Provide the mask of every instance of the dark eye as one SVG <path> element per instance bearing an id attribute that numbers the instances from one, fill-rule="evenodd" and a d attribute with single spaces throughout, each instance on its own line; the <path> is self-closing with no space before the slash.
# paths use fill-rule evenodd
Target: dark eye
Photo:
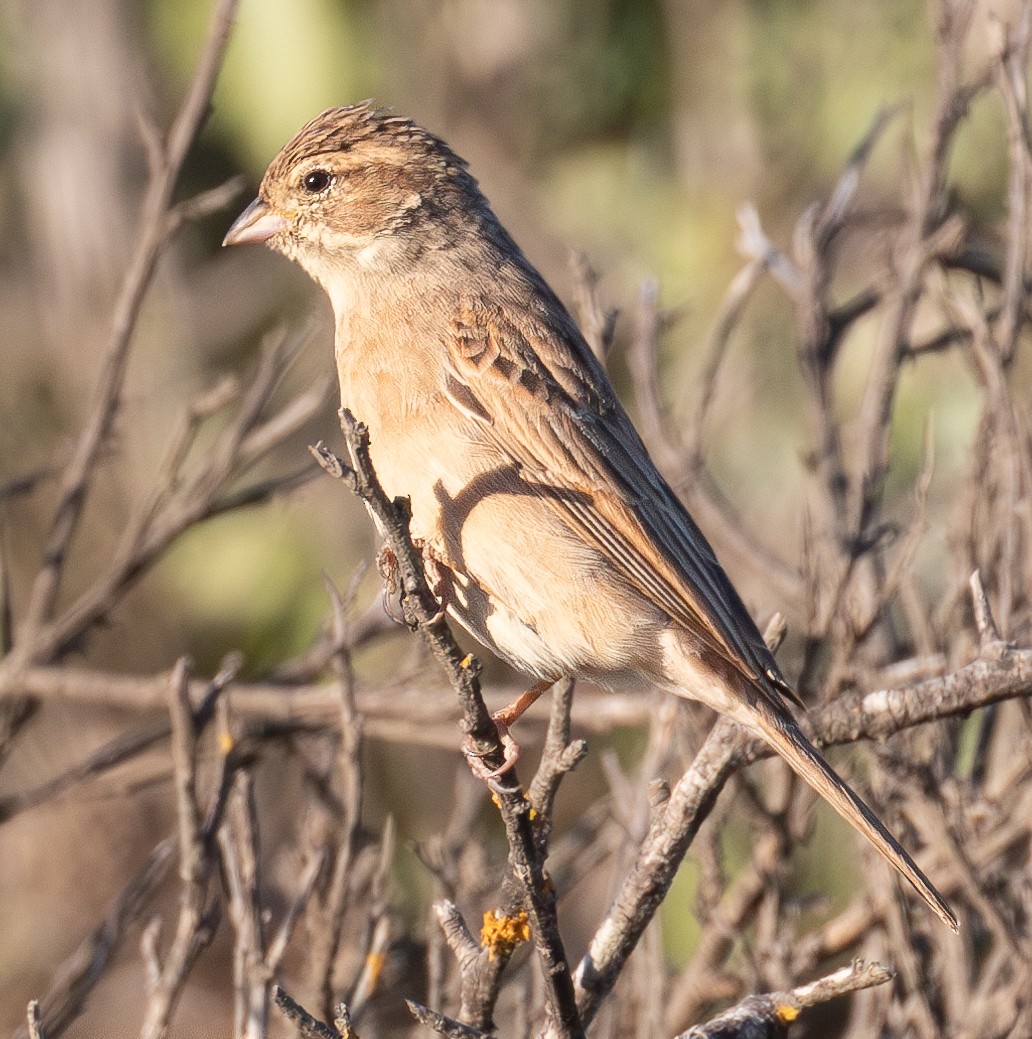
<path id="1" fill-rule="evenodd" d="M 325 190 L 330 184 L 332 179 L 330 173 L 322 169 L 315 169 L 306 174 L 302 179 L 302 183 L 305 190 L 312 194 L 317 194 Z"/>

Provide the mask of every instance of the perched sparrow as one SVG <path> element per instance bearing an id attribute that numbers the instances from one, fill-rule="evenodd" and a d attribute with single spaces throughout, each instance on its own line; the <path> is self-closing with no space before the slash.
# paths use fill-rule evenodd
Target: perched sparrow
<path id="1" fill-rule="evenodd" d="M 411 500 L 411 533 L 439 578 L 443 602 L 456 621 L 512 666 L 541 680 L 536 690 L 568 674 L 611 686 L 627 679 L 645 680 L 721 711 L 764 739 L 911 882 L 938 916 L 955 930 L 957 918 L 910 857 L 797 728 L 786 701 L 797 699 L 702 533 L 660 475 L 596 359 L 569 314 L 496 218 L 464 163 L 437 137 L 403 119 L 361 104 L 326 111 L 300 130 L 271 163 L 256 199 L 230 228 L 224 244 L 264 242 L 302 266 L 327 291 L 336 317 L 335 350 L 342 402 L 369 427 L 372 460 L 386 494 Z"/>

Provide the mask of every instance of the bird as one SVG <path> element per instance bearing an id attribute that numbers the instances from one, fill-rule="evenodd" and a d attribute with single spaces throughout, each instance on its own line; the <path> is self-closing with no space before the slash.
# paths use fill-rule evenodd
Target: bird
<path id="1" fill-rule="evenodd" d="M 296 263 L 325 291 L 332 307 L 341 402 L 368 428 L 372 465 L 387 496 L 409 499 L 411 532 L 447 613 L 479 642 L 536 683 L 521 706 L 562 677 L 586 678 L 606 688 L 641 681 L 701 702 L 762 738 L 908 880 L 940 919 L 956 932 L 959 923 L 949 905 L 877 816 L 831 767 L 800 729 L 789 705 L 802 706 L 704 535 L 657 468 L 574 319 L 493 212 L 467 164 L 441 139 L 407 118 L 368 101 L 324 111 L 301 128 L 270 163 L 255 199 L 232 224 L 222 244 L 263 243 Z"/>

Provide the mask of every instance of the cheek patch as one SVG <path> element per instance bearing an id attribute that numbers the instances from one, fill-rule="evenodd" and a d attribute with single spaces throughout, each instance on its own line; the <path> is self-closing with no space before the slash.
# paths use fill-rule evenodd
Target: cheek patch
<path id="1" fill-rule="evenodd" d="M 407 223 L 413 214 L 424 206 L 428 186 L 425 173 L 405 166 L 370 166 L 348 172 L 342 182 L 340 217 L 340 230 L 358 237 L 382 234 Z"/>

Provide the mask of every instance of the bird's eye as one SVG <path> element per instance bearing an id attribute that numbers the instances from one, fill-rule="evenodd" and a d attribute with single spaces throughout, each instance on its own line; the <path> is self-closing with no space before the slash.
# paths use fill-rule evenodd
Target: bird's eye
<path id="1" fill-rule="evenodd" d="M 307 192 L 313 194 L 317 194 L 325 190 L 330 184 L 332 179 L 330 173 L 322 169 L 315 169 L 306 174 L 302 179 L 302 185 Z"/>

